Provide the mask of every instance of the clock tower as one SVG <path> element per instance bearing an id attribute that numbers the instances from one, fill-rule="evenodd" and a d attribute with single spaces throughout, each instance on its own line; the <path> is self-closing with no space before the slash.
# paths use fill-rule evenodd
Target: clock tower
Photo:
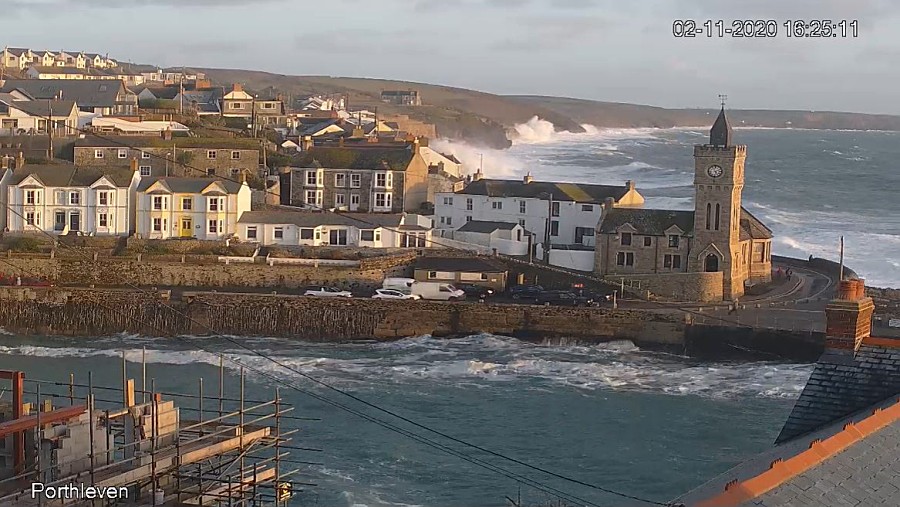
<path id="1" fill-rule="evenodd" d="M 695 170 L 695 207 L 693 241 L 688 266 L 689 272 L 723 272 L 723 294 L 726 299 L 733 299 L 743 295 L 747 271 L 744 261 L 740 233 L 742 191 L 744 184 L 744 167 L 746 156 L 746 146 L 733 144 L 733 133 L 723 106 L 710 132 L 709 144 L 694 146 Z"/>

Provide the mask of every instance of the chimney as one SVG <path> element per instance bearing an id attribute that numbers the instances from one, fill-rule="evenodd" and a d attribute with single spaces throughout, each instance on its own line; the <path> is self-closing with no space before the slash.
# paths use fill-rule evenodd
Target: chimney
<path id="1" fill-rule="evenodd" d="M 872 318 L 875 306 L 871 297 L 867 297 L 865 293 L 865 281 L 860 279 L 840 280 L 836 297 L 826 306 L 826 349 L 830 351 L 854 355 L 864 338 L 869 337 L 871 332 Z"/>
<path id="2" fill-rule="evenodd" d="M 475 173 L 472 179 L 474 180 L 472 181 L 478 181 L 482 179 L 483 179 L 483 173 L 480 168 L 475 172 Z"/>
<path id="3" fill-rule="evenodd" d="M 604 198 L 604 202 L 602 206 L 604 211 L 608 211 L 614 208 L 615 204 L 615 199 L 611 197 Z"/>
<path id="4" fill-rule="evenodd" d="M 8 155 L 4 155 L 3 157 L 0 157 L 0 170 L 5 170 L 10 168 L 10 162 L 12 158 Z"/>
<path id="5" fill-rule="evenodd" d="M 130 163 L 130 168 L 133 173 L 139 171 L 139 163 L 137 158 L 132 158 L 131 162 Z"/>
<path id="6" fill-rule="evenodd" d="M 626 183 L 626 187 L 627 187 L 629 191 L 634 191 L 636 187 L 636 185 L 634 180 L 627 180 Z"/>
<path id="7" fill-rule="evenodd" d="M 243 91 L 242 85 L 238 83 L 234 83 L 233 86 L 233 92 L 239 92 Z"/>
<path id="8" fill-rule="evenodd" d="M 166 129 L 162 131 L 161 135 L 163 140 L 172 140 L 172 132 L 171 128 L 166 128 Z"/>
<path id="9" fill-rule="evenodd" d="M 414 140 L 412 144 L 413 148 L 413 152 L 414 154 L 418 154 L 420 149 L 420 142 L 418 138 L 414 139 Z"/>
<path id="10" fill-rule="evenodd" d="M 525 176 L 523 180 L 526 185 L 531 183 L 533 182 L 533 178 L 530 172 L 528 172 Z"/>
<path id="11" fill-rule="evenodd" d="M 26 162 L 24 154 L 24 152 L 20 151 L 19 152 L 16 159 L 15 169 L 20 169 L 25 166 Z"/>
<path id="12" fill-rule="evenodd" d="M 303 136 L 301 140 L 301 151 L 306 151 L 310 150 L 313 146 L 314 145 L 313 140 L 311 136 Z"/>

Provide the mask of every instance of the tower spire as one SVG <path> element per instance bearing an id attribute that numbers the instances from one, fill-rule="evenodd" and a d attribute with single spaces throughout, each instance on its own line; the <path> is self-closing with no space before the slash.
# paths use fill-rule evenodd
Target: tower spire
<path id="1" fill-rule="evenodd" d="M 726 95 L 720 94 L 719 98 L 721 102 L 721 110 L 710 131 L 710 146 L 727 147 L 732 145 L 733 132 L 725 112 L 725 103 L 727 99 Z"/>

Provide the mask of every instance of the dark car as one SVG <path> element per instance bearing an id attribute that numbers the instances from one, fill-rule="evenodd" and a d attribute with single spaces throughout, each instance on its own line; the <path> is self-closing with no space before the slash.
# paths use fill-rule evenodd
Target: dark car
<path id="1" fill-rule="evenodd" d="M 536 295 L 534 299 L 536 304 L 559 306 L 593 306 L 595 301 L 592 297 L 580 295 L 573 291 L 545 291 Z"/>
<path id="2" fill-rule="evenodd" d="M 482 299 L 493 295 L 495 291 L 491 288 L 483 286 L 471 284 L 463 284 L 461 285 L 455 285 L 456 288 L 463 290 L 468 298 Z"/>
<path id="3" fill-rule="evenodd" d="M 517 285 L 509 288 L 508 292 L 512 299 L 530 299 L 535 297 L 539 294 L 544 292 L 544 287 L 537 285 Z"/>

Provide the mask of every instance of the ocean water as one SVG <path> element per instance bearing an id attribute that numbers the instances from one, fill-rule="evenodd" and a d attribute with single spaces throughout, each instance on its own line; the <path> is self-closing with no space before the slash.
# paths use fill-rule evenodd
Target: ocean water
<path id="1" fill-rule="evenodd" d="M 422 337 L 391 343 L 317 344 L 260 338 L 242 338 L 246 344 L 312 376 L 441 431 L 489 449 L 586 482 L 665 502 L 770 446 L 812 369 L 810 365 L 775 363 L 701 363 L 679 356 L 640 350 L 628 341 L 595 346 L 542 346 L 491 335 L 478 335 L 454 341 Z M 319 421 L 287 421 L 284 426 L 302 429 L 293 445 L 323 452 L 293 451 L 292 459 L 319 464 L 302 466 L 295 480 L 312 484 L 299 493 L 292 504 L 341 507 L 444 506 L 506 507 L 505 496 L 520 496 L 531 505 L 545 505 L 549 495 L 428 447 L 315 400 L 282 384 L 281 396 L 295 407 L 294 415 Z M 148 374 L 159 390 L 197 393 L 197 377 L 204 377 L 207 395 L 216 390 L 219 358 L 176 340 L 130 336 L 84 339 L 19 337 L 7 334 L 0 339 L 0 369 L 24 369 L 29 377 L 67 382 L 70 371 L 84 384 L 90 371 L 94 385 L 121 385 L 121 349 L 129 350 L 129 377 L 140 378 L 140 347 L 147 347 Z M 206 349 L 221 352 L 247 366 L 247 399 L 270 400 L 276 385 L 262 371 L 374 416 L 390 418 L 309 382 L 239 348 L 214 338 L 190 338 Z M 431 435 L 426 437 L 600 505 L 629 505 L 607 494 L 548 477 Z M 228 362 L 226 395 L 237 396 L 237 369 Z M 116 399 L 116 394 L 101 392 L 99 396 Z M 187 408 L 197 402 L 182 400 Z M 416 429 L 391 419 L 405 429 Z"/>
<path id="2" fill-rule="evenodd" d="M 773 253 L 805 258 L 811 255 L 838 260 L 840 235 L 845 236 L 845 262 L 872 286 L 900 287 L 900 171 L 896 164 L 900 151 L 900 132 L 877 132 L 739 128 L 735 130 L 735 141 L 748 146 L 743 204 L 774 231 Z M 646 208 L 693 209 L 693 146 L 708 140 L 708 129 L 597 129 L 586 125 L 587 134 L 555 133 L 551 123 L 535 119 L 517 127 L 518 139 L 509 151 L 491 151 L 445 142 L 437 146 L 455 152 L 469 168 L 478 168 L 483 154 L 486 177 L 521 177 L 530 171 L 536 179 L 620 185 L 628 179 L 635 180 L 639 191 L 647 198 Z"/>

